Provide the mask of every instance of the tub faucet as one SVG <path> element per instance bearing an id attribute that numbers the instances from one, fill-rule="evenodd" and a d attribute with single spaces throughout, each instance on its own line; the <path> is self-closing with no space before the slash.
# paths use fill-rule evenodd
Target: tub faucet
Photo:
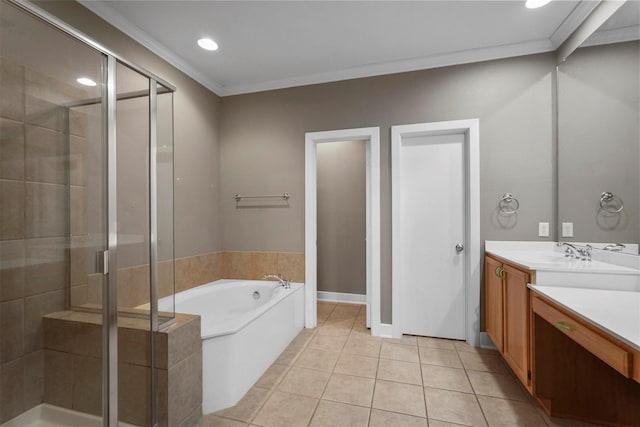
<path id="1" fill-rule="evenodd" d="M 267 274 L 263 276 L 263 280 L 268 279 L 277 279 L 279 283 L 279 285 L 286 289 L 290 289 L 290 281 L 286 279 L 283 278 L 282 275 L 278 274 Z"/>

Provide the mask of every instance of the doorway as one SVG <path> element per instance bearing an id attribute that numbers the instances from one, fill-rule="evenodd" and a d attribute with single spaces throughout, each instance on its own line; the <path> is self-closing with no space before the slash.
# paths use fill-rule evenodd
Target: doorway
<path id="1" fill-rule="evenodd" d="M 306 133 L 305 138 L 305 327 L 310 328 L 317 327 L 318 227 L 318 201 L 317 197 L 318 183 L 318 144 L 345 141 L 364 141 L 366 158 L 366 309 L 366 326 L 371 327 L 373 336 L 379 333 L 380 317 L 380 180 L 379 143 L 379 127 L 351 129 Z"/>
<path id="2" fill-rule="evenodd" d="M 480 255 L 479 232 L 479 191 L 478 120 L 429 123 L 392 127 L 392 331 L 394 338 L 406 334 L 465 340 L 474 345 L 479 341 L 479 265 Z"/>

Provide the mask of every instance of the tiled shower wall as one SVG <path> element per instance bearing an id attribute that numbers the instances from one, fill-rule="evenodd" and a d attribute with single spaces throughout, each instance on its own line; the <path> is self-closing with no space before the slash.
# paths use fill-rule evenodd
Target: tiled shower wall
<path id="1" fill-rule="evenodd" d="M 70 223 L 69 211 L 82 213 L 81 186 L 70 188 L 69 143 L 67 110 L 59 106 L 66 102 L 84 97 L 84 92 L 0 58 L 1 87 L 0 108 L 0 125 L 3 135 L 0 148 L 0 423 L 40 403 L 44 393 L 42 315 L 65 309 L 66 301 L 65 289 L 69 281 L 69 232 L 83 231 Z M 73 136 L 71 146 L 83 144 L 81 136 Z"/>

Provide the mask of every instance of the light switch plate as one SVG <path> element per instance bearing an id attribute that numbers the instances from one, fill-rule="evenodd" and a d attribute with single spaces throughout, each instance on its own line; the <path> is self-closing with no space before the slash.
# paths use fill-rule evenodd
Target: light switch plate
<path id="1" fill-rule="evenodd" d="M 547 222 L 539 222 L 538 227 L 538 236 L 541 237 L 549 237 L 549 223 Z"/>
<path id="2" fill-rule="evenodd" d="M 562 237 L 573 237 L 573 223 L 571 222 L 563 222 L 562 225 Z"/>

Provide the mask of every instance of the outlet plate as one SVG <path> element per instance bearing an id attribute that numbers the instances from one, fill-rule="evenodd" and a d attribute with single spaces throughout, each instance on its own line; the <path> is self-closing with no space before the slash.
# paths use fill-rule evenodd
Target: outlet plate
<path id="1" fill-rule="evenodd" d="M 573 223 L 571 222 L 563 222 L 562 225 L 562 237 L 572 237 L 574 236 L 573 229 Z"/>
<path id="2" fill-rule="evenodd" d="M 538 236 L 541 237 L 549 237 L 549 223 L 547 222 L 539 222 L 538 227 Z"/>

